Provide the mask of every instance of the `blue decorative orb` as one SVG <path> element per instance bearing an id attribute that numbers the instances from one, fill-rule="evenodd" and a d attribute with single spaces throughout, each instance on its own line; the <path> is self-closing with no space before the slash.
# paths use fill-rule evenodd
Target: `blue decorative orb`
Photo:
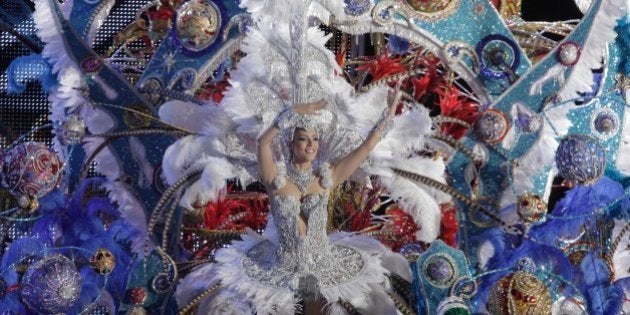
<path id="1" fill-rule="evenodd" d="M 56 254 L 42 259 L 30 266 L 23 277 L 21 294 L 22 300 L 30 309 L 39 314 L 53 314 L 66 313 L 79 298 L 81 290 L 81 277 L 74 263 L 68 258 L 60 254 Z"/>
<path id="2" fill-rule="evenodd" d="M 425 269 L 425 274 L 430 281 L 434 284 L 438 286 L 442 286 L 447 285 L 454 279 L 455 271 L 453 265 L 447 258 L 442 256 L 437 255 L 432 257 L 426 262 Z"/>
<path id="3" fill-rule="evenodd" d="M 591 184 L 598 180 L 602 175 L 606 166 L 606 157 L 605 150 L 601 144 L 594 138 L 590 136 L 581 134 L 576 134 L 568 136 L 562 140 L 556 152 L 555 159 L 560 176 L 568 180 L 583 184 Z"/>

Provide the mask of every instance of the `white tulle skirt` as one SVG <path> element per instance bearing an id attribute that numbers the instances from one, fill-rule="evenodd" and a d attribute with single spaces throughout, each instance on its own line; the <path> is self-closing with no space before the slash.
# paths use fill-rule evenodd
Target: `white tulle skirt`
<path id="1" fill-rule="evenodd" d="M 267 276 L 252 277 L 250 269 L 252 262 L 277 250 L 277 234 L 274 228 L 267 228 L 263 236 L 251 230 L 242 235 L 242 240 L 233 242 L 229 247 L 218 250 L 215 255 L 216 262 L 202 266 L 186 276 L 178 286 L 176 293 L 177 302 L 182 306 L 186 305 L 197 296 L 212 286 L 219 284 L 220 288 L 200 302 L 197 314 L 294 314 L 300 306 L 299 285 L 299 277 L 297 273 L 291 274 L 286 267 L 280 263 L 276 266 L 267 264 Z M 322 285 L 318 286 L 318 293 L 327 303 L 324 313 L 331 314 L 346 314 L 345 309 L 337 302 L 341 300 L 348 302 L 361 311 L 371 314 L 397 314 L 398 310 L 385 291 L 390 290 L 387 274 L 394 273 L 410 281 L 411 273 L 408 262 L 399 254 L 394 253 L 378 241 L 370 237 L 337 231 L 328 237 L 335 256 L 341 263 L 350 257 L 343 257 L 344 253 L 356 256 L 358 253 L 363 261 L 359 270 L 350 278 L 334 284 Z M 267 281 L 270 277 L 275 281 Z"/>

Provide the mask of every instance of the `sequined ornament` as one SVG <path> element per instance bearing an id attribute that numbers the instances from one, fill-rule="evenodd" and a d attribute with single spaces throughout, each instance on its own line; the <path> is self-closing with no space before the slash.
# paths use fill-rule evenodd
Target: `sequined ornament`
<path id="1" fill-rule="evenodd" d="M 512 74 L 516 72 L 520 64 L 520 50 L 517 43 L 505 36 L 500 34 L 493 34 L 487 36 L 480 40 L 476 47 L 476 52 L 479 57 L 481 69 L 481 75 L 486 78 L 491 79 L 496 79 L 509 78 Z"/>
<path id="2" fill-rule="evenodd" d="M 344 4 L 345 6 L 344 10 L 346 14 L 354 16 L 359 16 L 364 14 L 364 13 L 368 12 L 371 6 L 371 1 L 369 0 L 344 0 Z"/>
<path id="3" fill-rule="evenodd" d="M 424 273 L 426 278 L 434 285 L 440 287 L 449 287 L 453 280 L 455 273 L 456 275 L 455 264 L 451 260 L 449 256 L 444 255 L 436 254 L 427 259 L 424 264 Z"/>
<path id="4" fill-rule="evenodd" d="M 99 248 L 90 258 L 89 262 L 92 269 L 96 272 L 101 275 L 106 275 L 112 272 L 116 264 L 115 256 L 111 252 L 104 248 Z"/>
<path id="5" fill-rule="evenodd" d="M 586 315 L 587 313 L 584 302 L 574 297 L 567 297 L 563 296 L 553 303 L 552 310 L 552 314 L 559 315 Z"/>
<path id="6" fill-rule="evenodd" d="M 127 300 L 128 300 L 130 304 L 136 305 L 140 305 L 144 303 L 147 297 L 147 292 L 145 288 L 141 287 L 135 287 L 127 291 Z"/>
<path id="7" fill-rule="evenodd" d="M 528 193 L 518 197 L 517 208 L 517 212 L 522 221 L 529 224 L 537 222 L 544 217 L 548 210 L 547 205 L 538 195 L 532 193 Z"/>
<path id="8" fill-rule="evenodd" d="M 566 136 L 560 143 L 556 152 L 555 159 L 559 174 L 565 179 L 584 184 L 591 184 L 598 180 L 602 175 L 606 167 L 606 154 L 602 145 L 594 138 L 588 135 L 580 134 Z"/>
<path id="9" fill-rule="evenodd" d="M 21 293 L 22 301 L 33 311 L 39 314 L 53 314 L 66 313 L 79 298 L 81 291 L 81 277 L 74 263 L 68 258 L 60 254 L 56 254 L 44 258 L 31 265 L 27 270 L 22 280 L 22 289 Z"/>
<path id="10" fill-rule="evenodd" d="M 500 142 L 505 136 L 509 130 L 510 125 L 506 116 L 503 112 L 495 109 L 488 109 L 480 114 L 476 123 L 475 124 L 475 133 L 480 140 L 489 144 L 494 144 Z"/>
<path id="11" fill-rule="evenodd" d="M 581 54 L 581 50 L 578 44 L 573 42 L 565 42 L 560 45 L 557 50 L 557 58 L 560 63 L 566 66 L 571 66 L 577 63 Z"/>
<path id="12" fill-rule="evenodd" d="M 216 41 L 221 23 L 221 16 L 220 11 L 216 5 L 210 1 L 198 0 L 200 1 L 189 1 L 183 4 L 177 11 L 177 15 L 174 28 L 176 36 L 183 48 L 193 52 L 198 52 L 207 48 Z"/>
<path id="13" fill-rule="evenodd" d="M 43 144 L 36 142 L 27 142 L 18 145 L 0 155 L 0 183 L 2 187 L 10 191 L 20 201 L 20 196 L 25 195 L 32 199 L 41 197 L 47 194 L 55 188 L 58 183 L 61 176 L 62 163 L 58 155 Z M 22 197 L 22 201 L 27 200 Z"/>
<path id="14" fill-rule="evenodd" d="M 504 277 L 495 284 L 490 293 L 487 304 L 487 309 L 491 314 L 504 315 L 508 315 L 519 314 L 528 315 L 551 314 L 551 297 L 548 289 L 542 281 L 528 272 L 518 271 Z"/>
<path id="15" fill-rule="evenodd" d="M 407 16 L 427 21 L 436 21 L 445 19 L 455 13 L 459 6 L 460 6 L 461 0 L 406 0 L 400 3 L 405 4 L 402 8 Z"/>
<path id="16" fill-rule="evenodd" d="M 86 133 L 86 125 L 83 119 L 77 115 L 69 115 L 63 122 L 60 127 L 57 131 L 57 135 L 60 139 L 63 144 L 73 144 L 78 143 L 82 140 Z"/>
<path id="17" fill-rule="evenodd" d="M 594 111 L 591 115 L 591 130 L 594 136 L 602 140 L 606 140 L 616 135 L 619 130 L 620 125 L 620 121 L 619 117 L 616 112 L 609 108 L 601 108 Z"/>

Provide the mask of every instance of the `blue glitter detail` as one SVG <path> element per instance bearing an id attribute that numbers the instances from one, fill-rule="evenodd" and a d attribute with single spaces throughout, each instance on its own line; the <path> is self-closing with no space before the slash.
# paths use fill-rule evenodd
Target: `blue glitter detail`
<path id="1" fill-rule="evenodd" d="M 345 8 L 344 10 L 346 14 L 354 16 L 358 16 L 362 15 L 368 11 L 370 9 L 371 5 L 371 1 L 369 0 L 344 0 Z"/>

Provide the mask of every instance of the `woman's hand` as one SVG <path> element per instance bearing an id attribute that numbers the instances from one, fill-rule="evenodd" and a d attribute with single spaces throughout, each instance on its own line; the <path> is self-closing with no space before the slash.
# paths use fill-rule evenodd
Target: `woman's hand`
<path id="1" fill-rule="evenodd" d="M 324 99 L 308 103 L 298 104 L 293 107 L 293 111 L 296 113 L 304 115 L 312 115 L 317 114 L 319 110 L 323 109 L 327 106 L 327 102 Z"/>
<path id="2" fill-rule="evenodd" d="M 388 107 L 386 111 L 387 118 L 392 118 L 395 116 L 402 94 L 401 88 L 402 80 L 400 80 L 396 85 L 394 89 L 395 90 L 391 90 L 388 92 L 387 101 L 387 105 Z"/>

